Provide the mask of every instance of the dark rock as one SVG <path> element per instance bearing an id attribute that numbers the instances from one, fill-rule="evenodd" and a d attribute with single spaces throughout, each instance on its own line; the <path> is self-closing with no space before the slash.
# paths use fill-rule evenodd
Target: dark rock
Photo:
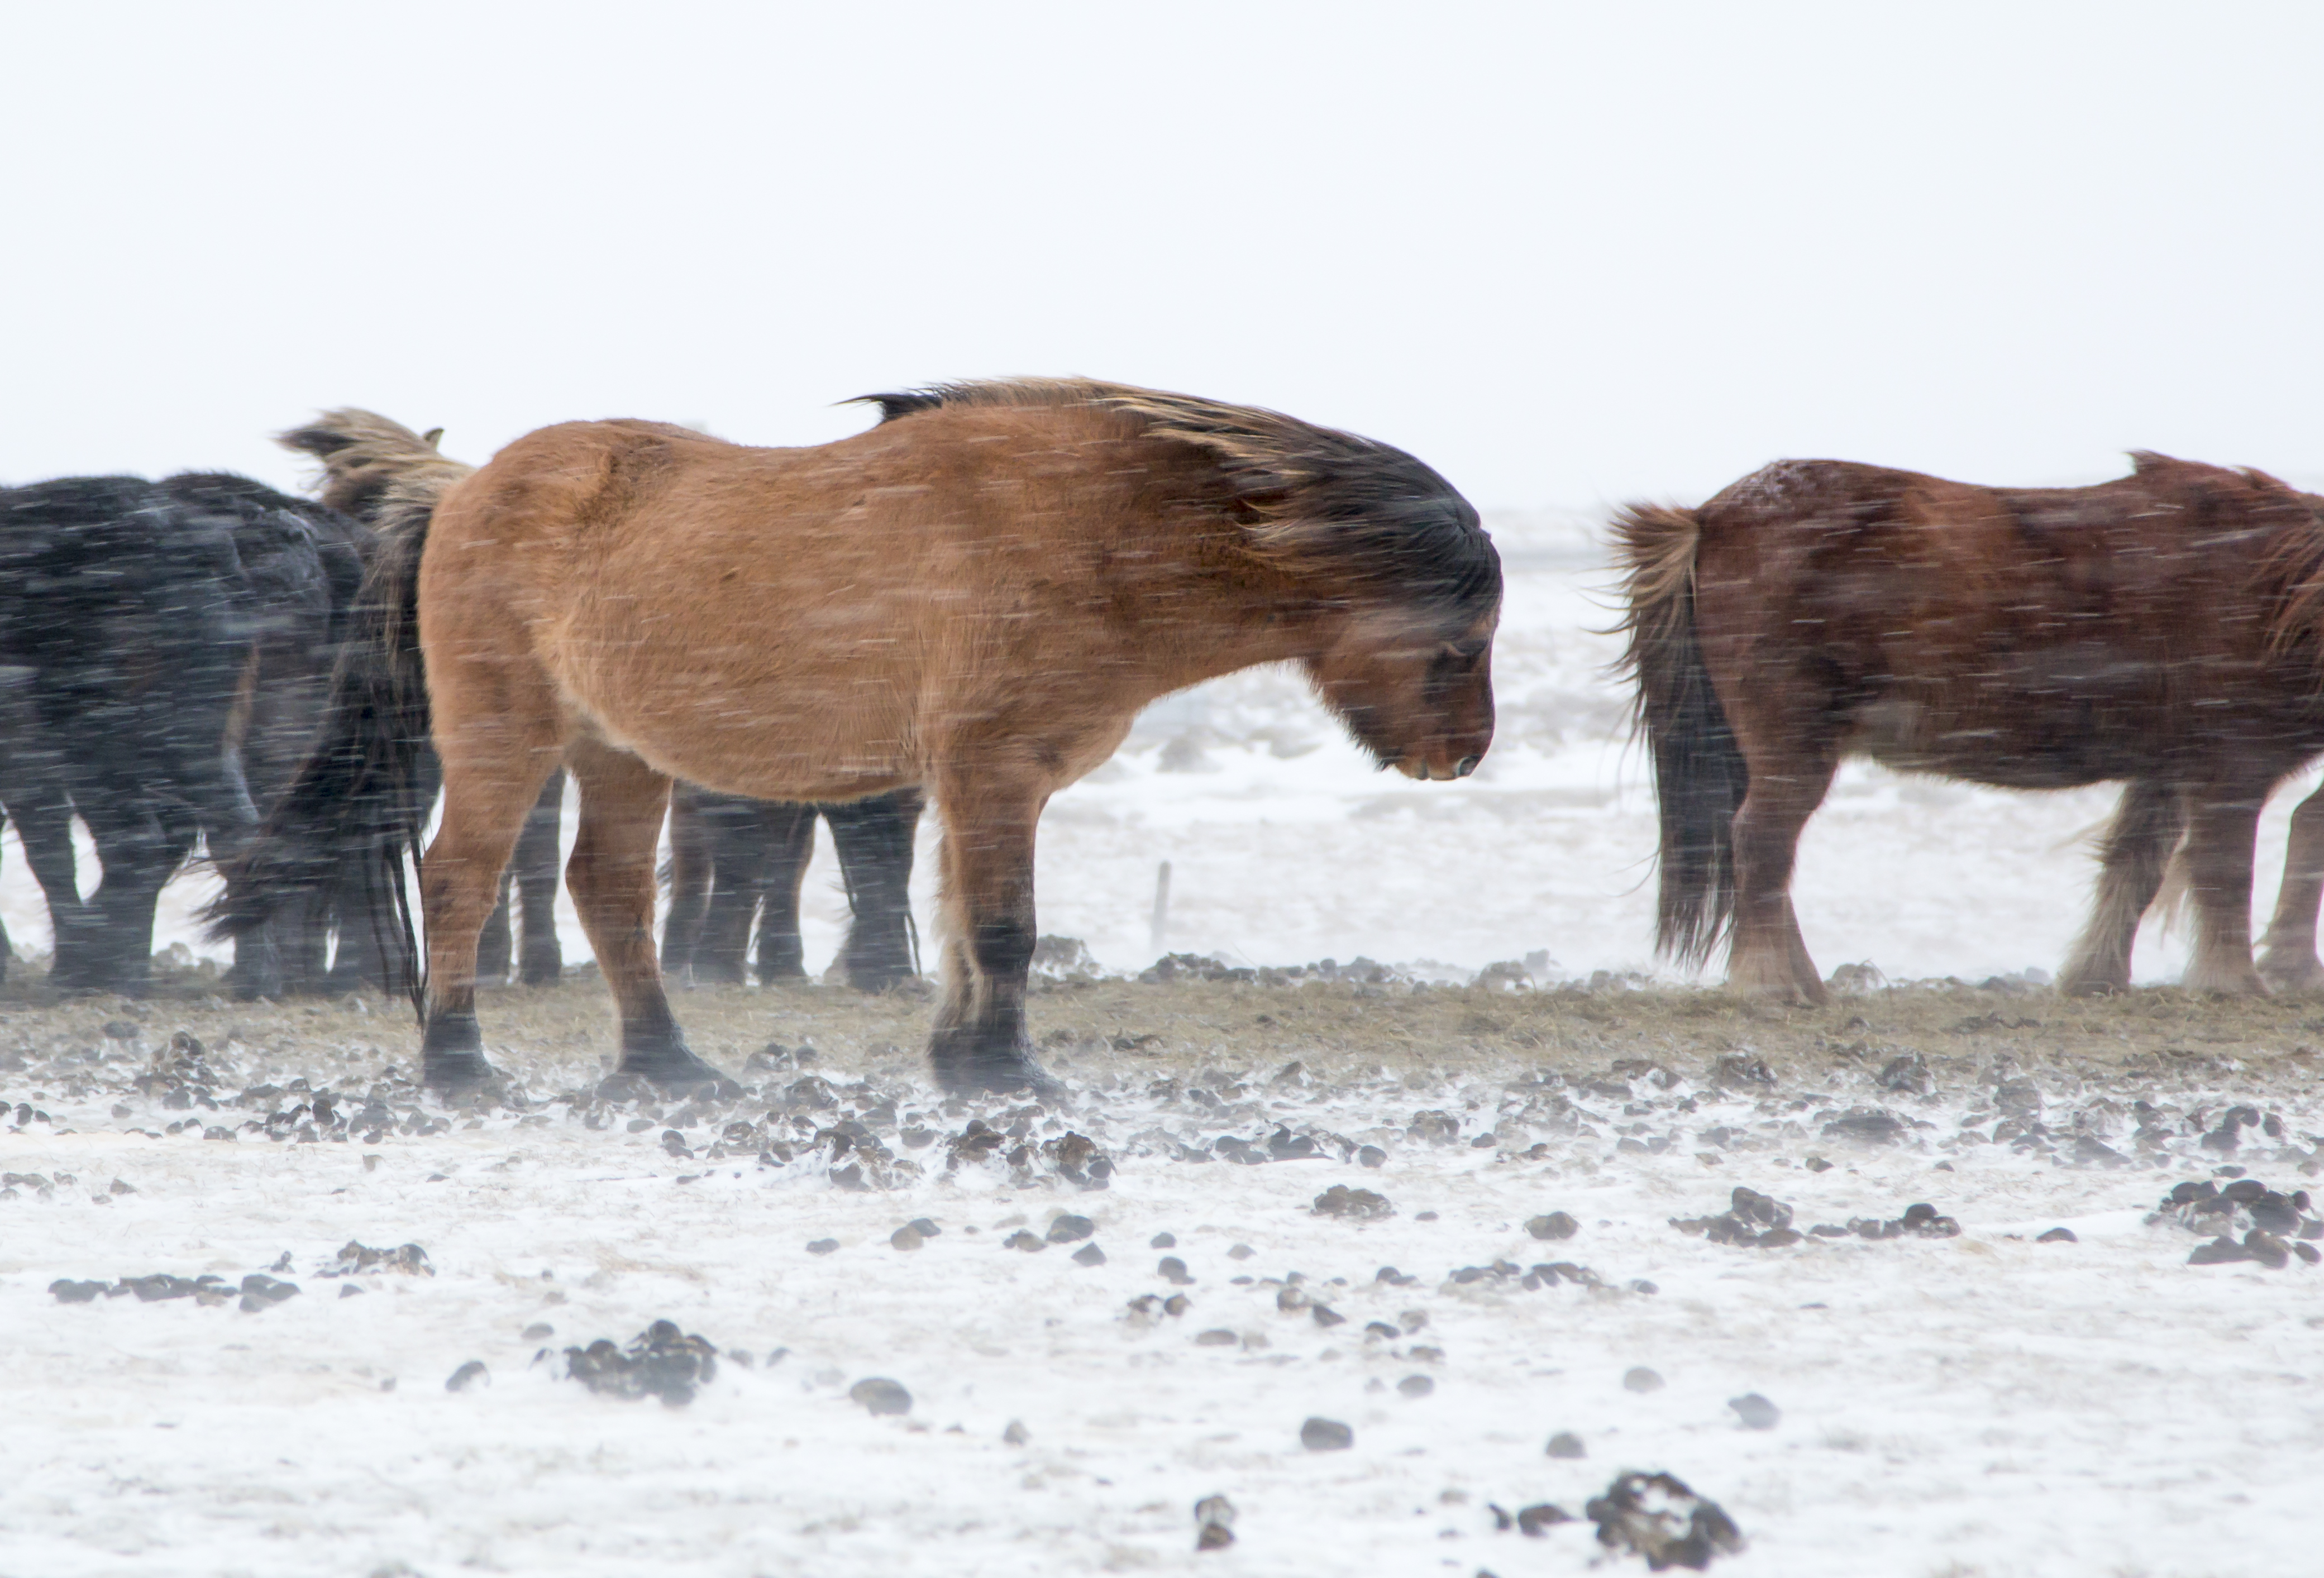
<path id="1" fill-rule="evenodd" d="M 1257 1252 L 1246 1243 L 1236 1243 L 1226 1252 L 1229 1259 L 1238 1261 L 1245 1261 L 1253 1257 Z"/>
<path id="2" fill-rule="evenodd" d="M 79 1280 L 60 1279 L 51 1283 L 48 1290 L 61 1303 L 88 1303 L 108 1291 L 108 1284 L 103 1281 Z"/>
<path id="3" fill-rule="evenodd" d="M 2038 1243 L 2079 1243 L 2078 1235 L 2069 1228 L 2059 1226 L 2047 1231 L 2039 1235 L 2035 1241 Z"/>
<path id="4" fill-rule="evenodd" d="M 1236 1516 L 1236 1509 L 1224 1495 L 1213 1495 L 1196 1501 L 1193 1514 L 1198 1527 L 1197 1551 L 1205 1551 L 1227 1548 L 1235 1539 L 1231 1528 Z"/>
<path id="5" fill-rule="evenodd" d="M 436 1273 L 424 1249 L 415 1243 L 408 1243 L 393 1249 L 375 1249 L 352 1240 L 337 1252 L 334 1268 L 325 1275 L 366 1274 L 375 1272 L 432 1276 Z"/>
<path id="6" fill-rule="evenodd" d="M 1387 1157 L 1386 1151 L 1377 1145 L 1366 1144 L 1357 1150 L 1356 1159 L 1360 1166 L 1370 1169 L 1376 1169 L 1383 1166 Z"/>
<path id="7" fill-rule="evenodd" d="M 1376 1320 L 1367 1323 L 1363 1329 L 1366 1338 L 1394 1341 L 1402 1335 L 1398 1328 L 1386 1322 Z"/>
<path id="8" fill-rule="evenodd" d="M 489 1386 L 490 1377 L 487 1367 L 480 1361 L 471 1360 L 459 1366 L 446 1381 L 445 1390 L 448 1392 L 464 1392 L 480 1381 Z"/>
<path id="9" fill-rule="evenodd" d="M 540 1341 L 555 1335 L 555 1326 L 547 1322 L 536 1321 L 527 1325 L 521 1334 L 521 1339 L 527 1341 Z"/>
<path id="10" fill-rule="evenodd" d="M 1343 1185 L 1333 1185 L 1314 1199 L 1311 1209 L 1316 1215 L 1352 1220 L 1371 1220 L 1384 1218 L 1394 1214 L 1392 1206 L 1386 1197 L 1370 1190 L 1351 1188 Z"/>
<path id="11" fill-rule="evenodd" d="M 580 1381 L 595 1393 L 634 1400 L 649 1395 L 659 1397 L 667 1406 L 678 1407 L 691 1401 L 698 1387 L 715 1379 L 717 1349 L 699 1335 L 685 1335 L 674 1322 L 658 1319 L 622 1349 L 606 1338 L 565 1349 L 566 1376 Z"/>
<path id="12" fill-rule="evenodd" d="M 1091 1237 L 1095 1230 L 1094 1223 L 1085 1216 L 1067 1214 L 1059 1216 L 1051 1222 L 1046 1236 L 1049 1243 L 1059 1243 L 1075 1242 Z"/>
<path id="13" fill-rule="evenodd" d="M 1227 1328 L 1211 1328 L 1199 1333 L 1194 1340 L 1196 1345 L 1212 1346 L 1236 1346 L 1240 1340 L 1236 1333 Z"/>
<path id="14" fill-rule="evenodd" d="M 1663 1390 L 1666 1383 L 1657 1372 L 1646 1367 L 1639 1366 L 1628 1370 L 1621 1380 L 1624 1390 L 1636 1393 L 1650 1393 Z"/>
<path id="15" fill-rule="evenodd" d="M 896 1230 L 890 1236 L 891 1246 L 899 1251 L 916 1251 L 921 1248 L 925 1242 L 925 1237 L 914 1225 L 908 1224 Z"/>
<path id="16" fill-rule="evenodd" d="M 1106 1263 L 1107 1257 L 1097 1244 L 1092 1243 L 1085 1245 L 1071 1257 L 1075 1263 L 1086 1267 L 1093 1267 Z"/>
<path id="17" fill-rule="evenodd" d="M 913 1404 L 911 1394 L 899 1383 L 888 1378 L 873 1377 L 858 1381 L 849 1389 L 849 1398 L 876 1416 L 902 1415 L 909 1412 Z"/>
<path id="18" fill-rule="evenodd" d="M 1727 1406 L 1735 1411 L 1744 1427 L 1755 1430 L 1771 1430 L 1781 1421 L 1781 1408 L 1762 1394 L 1752 1392 L 1729 1399 Z"/>
<path id="19" fill-rule="evenodd" d="M 1396 1390 L 1407 1399 L 1417 1399 L 1431 1395 L 1435 1388 L 1435 1381 L 1428 1375 L 1416 1373 L 1405 1377 L 1396 1383 Z"/>
<path id="20" fill-rule="evenodd" d="M 1675 1566 L 1701 1572 L 1716 1555 L 1739 1553 L 1745 1545 L 1740 1532 L 1721 1508 L 1692 1492 L 1684 1483 L 1670 1474 L 1629 1472 L 1617 1478 L 1603 1495 L 1588 1502 L 1584 1512 L 1597 1527 L 1597 1537 L 1610 1552 L 1639 1554 L 1655 1572 Z"/>
<path id="21" fill-rule="evenodd" d="M 1005 1427 L 1001 1436 L 1007 1445 L 1018 1446 L 1025 1445 L 1030 1439 L 1029 1432 L 1021 1420 L 1011 1419 Z"/>
<path id="22" fill-rule="evenodd" d="M 1157 1264 L 1157 1274 L 1174 1286 L 1185 1286 L 1192 1284 L 1194 1280 L 1183 1260 L 1175 1256 L 1164 1256 Z"/>
<path id="23" fill-rule="evenodd" d="M 2245 1234 L 2243 1245 L 2249 1258 L 2273 1270 L 2279 1270 L 2287 1266 L 2290 1257 L 2288 1246 L 2279 1238 L 2255 1228 Z"/>
<path id="24" fill-rule="evenodd" d="M 1149 1248 L 1167 1249 L 1176 1247 L 1176 1241 L 1174 1234 L 1167 1231 L 1156 1234 L 1149 1241 Z"/>
<path id="25" fill-rule="evenodd" d="M 833 1253 L 840 1248 L 838 1241 L 833 1238 L 825 1238 L 809 1242 L 806 1246 L 807 1252 L 819 1256 Z"/>
<path id="26" fill-rule="evenodd" d="M 2242 1262 L 2253 1258 L 2243 1245 L 2227 1236 L 2222 1235 L 2199 1246 L 2188 1256 L 2188 1265 L 2208 1265 Z"/>
<path id="27" fill-rule="evenodd" d="M 297 1284 L 254 1272 L 244 1278 L 240 1287 L 240 1308 L 244 1312 L 254 1312 L 263 1309 L 299 1294 L 300 1290 Z"/>
<path id="28" fill-rule="evenodd" d="M 1812 1173 L 1820 1173 L 1831 1170 L 1834 1164 L 1821 1156 L 1809 1156 L 1803 1165 Z"/>
<path id="29" fill-rule="evenodd" d="M 1020 1229 L 1011 1234 L 1002 1241 L 1004 1248 L 1013 1249 L 1029 1252 L 1038 1252 L 1047 1248 L 1046 1240 L 1028 1231 Z"/>
<path id="30" fill-rule="evenodd" d="M 1303 1423 L 1300 1433 L 1302 1445 L 1310 1451 L 1333 1451 L 1348 1449 L 1353 1445 L 1353 1431 L 1347 1424 L 1318 1417 L 1311 1417 Z"/>
<path id="31" fill-rule="evenodd" d="M 164 1273 L 157 1273 L 143 1277 L 124 1279 L 120 1285 L 134 1294 L 141 1302 L 158 1301 L 194 1296 L 197 1290 L 197 1281 Z"/>
<path id="32" fill-rule="evenodd" d="M 1911 1095 L 1928 1095 L 1933 1088 L 1933 1078 L 1922 1053 L 1913 1051 L 1893 1058 L 1881 1069 L 1875 1081 L 1880 1088 Z"/>
<path id="33" fill-rule="evenodd" d="M 1563 1240 L 1572 1238 L 1578 1231 L 1578 1221 L 1563 1210 L 1528 1219 L 1525 1224 L 1526 1231 L 1538 1240 Z"/>
<path id="34" fill-rule="evenodd" d="M 1860 1109 L 1852 1111 L 1824 1124 L 1821 1131 L 1824 1137 L 1846 1138 L 1868 1143 L 1892 1143 L 1902 1138 L 1907 1131 L 1904 1124 L 1891 1114 L 1877 1109 Z"/>
<path id="35" fill-rule="evenodd" d="M 348 1298 L 364 1295 L 367 1291 L 361 1284 L 350 1281 L 340 1283 L 338 1298 L 342 1299 Z"/>
<path id="36" fill-rule="evenodd" d="M 1316 1326 L 1327 1329 L 1344 1323 L 1346 1318 L 1323 1304 L 1317 1303 L 1311 1307 L 1311 1316 Z"/>
<path id="37" fill-rule="evenodd" d="M 1579 1436 L 1572 1432 L 1558 1432 L 1549 1438 L 1545 1450 L 1547 1456 L 1563 1459 L 1579 1459 L 1586 1456 L 1586 1445 Z"/>
<path id="38" fill-rule="evenodd" d="M 1554 1504 L 1541 1503 L 1522 1508 L 1516 1515 L 1516 1526 L 1522 1535 L 1531 1537 L 1544 1537 L 1550 1528 L 1560 1524 L 1575 1521 L 1572 1515 Z"/>

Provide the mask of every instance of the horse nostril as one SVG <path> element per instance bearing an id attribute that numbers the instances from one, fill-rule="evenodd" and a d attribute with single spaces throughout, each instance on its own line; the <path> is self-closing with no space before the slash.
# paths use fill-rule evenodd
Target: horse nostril
<path id="1" fill-rule="evenodd" d="M 1480 764 L 1480 757 L 1473 755 L 1462 758 L 1454 766 L 1454 777 L 1465 777 L 1471 775 Z"/>

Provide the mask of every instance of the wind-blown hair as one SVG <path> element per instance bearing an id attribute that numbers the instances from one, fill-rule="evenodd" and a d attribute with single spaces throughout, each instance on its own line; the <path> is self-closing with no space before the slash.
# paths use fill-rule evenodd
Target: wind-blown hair
<path id="1" fill-rule="evenodd" d="M 1013 379 L 936 384 L 918 390 L 862 396 L 853 402 L 878 406 L 883 424 L 946 407 L 1091 407 L 1130 417 L 1140 436 L 1185 442 L 1214 460 L 1250 557 L 1286 572 L 1325 571 L 1345 577 L 1367 592 L 1452 619 L 1473 620 L 1498 606 L 1502 586 L 1499 559 L 1472 506 L 1435 471 L 1399 448 L 1265 409 L 1091 380 Z"/>

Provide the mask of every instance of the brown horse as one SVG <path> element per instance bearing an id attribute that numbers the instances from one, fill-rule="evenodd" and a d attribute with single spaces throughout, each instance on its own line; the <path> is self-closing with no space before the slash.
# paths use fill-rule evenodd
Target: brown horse
<path id="1" fill-rule="evenodd" d="M 2256 818 L 2272 787 L 2324 748 L 2324 527 L 2312 500 L 2269 477 L 2138 454 L 2132 476 L 2085 489 L 1994 490 L 1828 460 L 1777 463 L 1736 483 L 1694 511 L 1633 505 L 1615 523 L 1627 580 L 1628 663 L 1655 766 L 1662 823 L 1658 943 L 1664 954 L 1697 965 L 1731 931 L 1729 984 L 1745 991 L 1817 1003 L 1826 993 L 1803 942 L 1787 894 L 1797 840 L 1845 756 L 2014 789 L 2052 789 L 2119 779 L 2126 787 L 2107 840 L 2095 913 L 2059 982 L 2070 993 L 2126 988 L 2135 932 L 2179 846 L 2198 920 L 2188 986 L 2227 994 L 2264 990 L 2251 954 L 2249 912 Z M 2266 972 L 2287 985 L 2314 979 L 2316 903 L 2324 886 L 2324 805 L 2302 805 Z"/>
<path id="2" fill-rule="evenodd" d="M 652 938 L 656 841 L 673 777 L 760 800 L 847 801 L 918 784 L 943 817 L 944 995 L 931 1044 L 936 1077 L 954 1090 L 1038 1087 L 1025 1031 L 1036 823 L 1047 797 L 1108 758 L 1142 706 L 1172 691 L 1257 664 L 1294 661 L 1379 763 L 1421 779 L 1455 779 L 1472 771 L 1492 735 L 1489 648 L 1499 612 L 1500 565 L 1473 508 L 1434 472 L 1400 450 L 1268 411 L 1088 381 L 1017 381 L 874 396 L 882 421 L 862 435 L 813 449 L 752 449 L 642 420 L 575 424 L 534 432 L 466 476 L 407 430 L 366 413 L 337 412 L 295 437 L 352 490 L 383 490 L 385 549 L 372 564 L 370 659 L 342 669 L 332 725 L 254 849 L 237 895 L 294 895 L 318 870 L 314 850 L 374 844 L 399 862 L 425 814 L 412 765 L 430 731 L 444 768 L 444 817 L 420 867 L 428 968 L 422 1003 L 424 1078 L 445 1088 L 488 1078 L 475 1008 L 475 940 L 527 810 L 560 761 L 577 780 L 582 809 L 567 882 L 620 1012 L 622 1071 L 673 1087 L 718 1077 L 684 1046 L 657 971 Z M 228 935 L 263 921 L 267 903 L 238 896 L 220 920 Z"/>

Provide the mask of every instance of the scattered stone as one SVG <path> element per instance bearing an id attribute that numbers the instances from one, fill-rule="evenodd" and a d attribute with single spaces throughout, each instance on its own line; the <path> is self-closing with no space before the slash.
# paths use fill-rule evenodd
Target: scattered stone
<path id="1" fill-rule="evenodd" d="M 327 1277 L 386 1272 L 408 1275 L 436 1275 L 426 1251 L 415 1243 L 408 1243 L 393 1249 L 377 1249 L 351 1240 L 337 1252 L 334 1263 L 318 1273 Z"/>
<path id="2" fill-rule="evenodd" d="M 459 1366 L 446 1381 L 445 1390 L 448 1392 L 463 1392 L 480 1381 L 487 1385 L 491 1384 L 488 1368 L 480 1361 L 471 1360 Z"/>
<path id="3" fill-rule="evenodd" d="M 1540 1503 L 1523 1508 L 1516 1514 L 1515 1521 L 1519 1533 L 1529 1537 L 1545 1537 L 1551 1528 L 1575 1520 L 1571 1514 L 1553 1504 Z"/>
<path id="4" fill-rule="evenodd" d="M 541 1341 L 555 1335 L 555 1328 L 551 1323 L 537 1321 L 526 1326 L 521 1334 L 521 1339 L 527 1341 Z"/>
<path id="5" fill-rule="evenodd" d="M 1093 1267 L 1106 1263 L 1107 1258 L 1102 1250 L 1093 1242 L 1076 1252 L 1071 1258 L 1077 1264 L 1086 1267 Z"/>
<path id="6" fill-rule="evenodd" d="M 337 1297 L 342 1299 L 348 1298 L 364 1295 L 367 1290 L 360 1284 L 350 1280 L 340 1284 Z"/>
<path id="7" fill-rule="evenodd" d="M 1545 1449 L 1547 1456 L 1563 1459 L 1580 1459 L 1586 1456 L 1586 1446 L 1581 1437 L 1573 1432 L 1563 1431 L 1552 1435 Z"/>
<path id="8" fill-rule="evenodd" d="M 1095 1224 L 1088 1217 L 1075 1215 L 1065 1214 L 1055 1217 L 1047 1233 L 1047 1243 L 1057 1243 L 1075 1242 L 1091 1237 L 1095 1230 Z"/>
<path id="9" fill-rule="evenodd" d="M 593 1392 L 634 1400 L 648 1395 L 658 1396 L 667 1406 L 679 1407 L 692 1400 L 698 1387 L 715 1379 L 717 1349 L 699 1335 L 685 1335 L 674 1322 L 658 1319 L 622 1349 L 606 1338 L 565 1350 L 567 1377 L 581 1381 Z"/>
<path id="10" fill-rule="evenodd" d="M 1827 1138 L 1843 1138 L 1871 1144 L 1895 1143 L 1909 1132 L 1907 1124 L 1890 1113 L 1876 1108 L 1856 1108 L 1823 1124 L 1821 1133 Z"/>
<path id="11" fill-rule="evenodd" d="M 1021 1420 L 1010 1419 L 1001 1435 L 1005 1444 L 1014 1446 L 1021 1446 L 1027 1445 L 1030 1438 L 1030 1433 Z"/>
<path id="12" fill-rule="evenodd" d="M 1702 1234 L 1711 1242 L 1743 1247 L 1775 1248 L 1799 1243 L 1804 1236 L 1792 1228 L 1793 1209 L 1788 1205 L 1739 1185 L 1732 1190 L 1730 1209 L 1718 1216 L 1688 1219 L 1670 1218 L 1670 1225 L 1686 1233 Z"/>
<path id="13" fill-rule="evenodd" d="M 840 1247 L 839 1242 L 834 1238 L 824 1238 L 809 1242 L 806 1247 L 808 1253 L 820 1256 L 835 1252 Z"/>
<path id="14" fill-rule="evenodd" d="M 1244 1243 L 1236 1243 L 1226 1252 L 1229 1259 L 1239 1261 L 1245 1261 L 1254 1257 L 1257 1252 L 1249 1245 Z"/>
<path id="15" fill-rule="evenodd" d="M 1176 1243 L 1175 1234 L 1166 1231 L 1156 1234 L 1149 1241 L 1149 1247 L 1156 1249 L 1167 1249 L 1176 1247 Z"/>
<path id="16" fill-rule="evenodd" d="M 1047 1241 L 1027 1230 L 1020 1229 L 1014 1232 L 1002 1241 L 1002 1247 L 1029 1252 L 1039 1252 L 1047 1247 Z"/>
<path id="17" fill-rule="evenodd" d="M 1780 1408 L 1762 1394 L 1752 1392 L 1728 1400 L 1728 1407 L 1735 1411 L 1744 1427 L 1755 1430 L 1767 1430 L 1775 1427 L 1782 1417 Z"/>
<path id="18" fill-rule="evenodd" d="M 1845 1226 L 1820 1223 L 1809 1230 L 1812 1235 L 1828 1238 L 1856 1236 L 1870 1241 L 1912 1236 L 1929 1238 L 1950 1238 L 1959 1236 L 1961 1230 L 1957 1219 L 1939 1214 L 1932 1204 L 1917 1203 L 1907 1206 L 1901 1217 L 1885 1221 L 1873 1218 L 1851 1218 Z"/>
<path id="19" fill-rule="evenodd" d="M 1396 1390 L 1402 1395 L 1409 1399 L 1418 1399 L 1431 1395 L 1435 1388 L 1435 1381 L 1427 1375 L 1416 1373 L 1404 1378 L 1396 1383 Z"/>
<path id="20" fill-rule="evenodd" d="M 925 1237 L 913 1225 L 908 1224 L 896 1230 L 890 1236 L 891 1246 L 897 1250 L 908 1252 L 920 1250 L 925 1242 Z"/>
<path id="21" fill-rule="evenodd" d="M 1237 1334 L 1231 1330 L 1224 1328 L 1213 1328 L 1198 1333 L 1194 1339 L 1195 1345 L 1213 1346 L 1235 1346 L 1240 1341 Z"/>
<path id="22" fill-rule="evenodd" d="M 1235 1541 L 1231 1528 L 1237 1510 L 1224 1495 L 1213 1495 L 1197 1501 L 1193 1512 L 1198 1528 L 1197 1551 L 1205 1551 L 1227 1548 Z"/>
<path id="23" fill-rule="evenodd" d="M 909 1391 L 897 1381 L 886 1378 L 873 1377 L 858 1381 L 849 1389 L 849 1398 L 876 1416 L 902 1415 L 909 1412 L 913 1400 Z"/>
<path id="24" fill-rule="evenodd" d="M 1603 1495 L 1588 1502 L 1584 1512 L 1597 1527 L 1597 1537 L 1610 1552 L 1639 1554 L 1655 1572 L 1674 1566 L 1703 1571 L 1716 1555 L 1740 1553 L 1746 1542 L 1731 1518 L 1717 1504 L 1697 1495 L 1671 1474 L 1630 1472 L 1618 1476 Z"/>
<path id="25" fill-rule="evenodd" d="M 1326 1306 L 1317 1302 L 1311 1307 L 1311 1315 L 1316 1326 L 1327 1329 L 1345 1323 L 1346 1318 Z"/>
<path id="26" fill-rule="evenodd" d="M 1185 1286 L 1192 1284 L 1195 1280 L 1191 1275 L 1184 1261 L 1175 1256 L 1164 1256 L 1158 1263 L 1157 1270 L 1159 1277 L 1175 1286 Z"/>
<path id="27" fill-rule="evenodd" d="M 1363 1329 L 1365 1336 L 1369 1339 L 1393 1341 L 1399 1337 L 1402 1334 L 1397 1326 L 1382 1321 L 1375 1320 L 1367 1323 Z"/>
<path id="28" fill-rule="evenodd" d="M 110 1285 L 102 1281 L 60 1279 L 51 1283 L 48 1290 L 61 1303 L 88 1303 L 110 1291 Z"/>
<path id="29" fill-rule="evenodd" d="M 1807 1170 L 1815 1173 L 1820 1173 L 1832 1170 L 1833 1164 L 1822 1157 L 1812 1155 L 1805 1160 L 1803 1165 Z"/>
<path id="30" fill-rule="evenodd" d="M 2035 1239 L 2036 1243 L 2079 1243 L 2078 1236 L 2071 1229 L 2059 1225 L 2043 1233 Z"/>
<path id="31" fill-rule="evenodd" d="M 1311 1208 L 1314 1214 L 1351 1220 L 1370 1220 L 1385 1218 L 1395 1214 L 1387 1197 L 1374 1191 L 1334 1184 L 1314 1198 Z"/>
<path id="32" fill-rule="evenodd" d="M 1536 1239 L 1550 1241 L 1570 1239 L 1578 1232 L 1579 1222 L 1566 1212 L 1557 1211 L 1529 1219 L 1525 1224 L 1526 1231 Z"/>
<path id="33" fill-rule="evenodd" d="M 244 1278 L 240 1286 L 240 1309 L 244 1313 L 257 1312 L 299 1294 L 301 1290 L 297 1284 L 263 1274 L 254 1273 Z"/>
<path id="34" fill-rule="evenodd" d="M 1329 1451 L 1344 1450 L 1353 1446 L 1353 1433 L 1351 1427 L 1343 1423 L 1317 1417 L 1311 1417 L 1303 1423 L 1299 1436 L 1304 1446 L 1310 1451 Z"/>
<path id="35" fill-rule="evenodd" d="M 1375 1144 L 1365 1144 L 1357 1151 L 1356 1159 L 1360 1166 L 1369 1169 L 1377 1169 L 1384 1165 L 1388 1156 L 1384 1150 Z"/>
<path id="36" fill-rule="evenodd" d="M 1666 1383 L 1657 1372 L 1645 1366 L 1637 1366 L 1627 1371 L 1621 1379 L 1624 1390 L 1636 1393 L 1651 1393 L 1664 1389 Z"/>

